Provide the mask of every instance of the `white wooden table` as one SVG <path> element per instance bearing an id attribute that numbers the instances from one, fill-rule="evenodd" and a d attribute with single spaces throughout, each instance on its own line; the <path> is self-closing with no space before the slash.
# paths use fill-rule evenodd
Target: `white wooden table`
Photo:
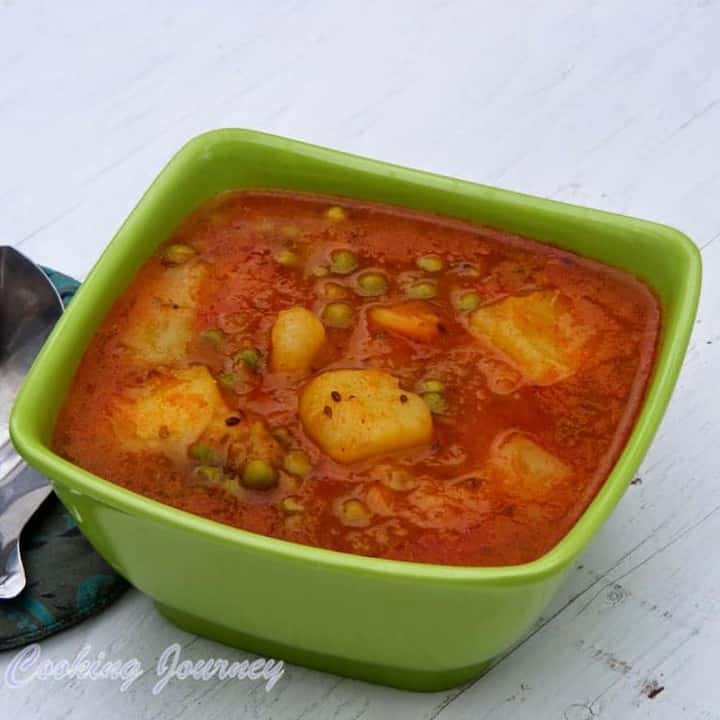
<path id="1" fill-rule="evenodd" d="M 431 695 L 405 693 L 293 667 L 269 694 L 257 682 L 172 682 L 159 697 L 152 694 L 154 664 L 167 645 L 179 641 L 185 659 L 247 655 L 180 632 L 157 615 L 150 600 L 133 590 L 102 615 L 42 643 L 44 658 L 71 659 L 85 643 L 115 659 L 138 658 L 149 671 L 124 694 L 115 681 L 37 681 L 17 690 L 0 684 L 0 715 L 4 718 L 205 718 L 369 719 L 552 718 L 720 718 L 720 556 L 720 42 L 720 3 L 706 0 L 451 2 L 301 2 L 105 2 L 0 0 L 0 242 L 14 244 L 34 259 L 82 278 L 155 174 L 187 138 L 219 126 L 242 126 L 265 130 L 429 170 L 652 219 L 683 228 L 703 249 L 705 284 L 699 318 L 673 403 L 636 482 L 531 635 L 480 681 L 468 687 Z M 15 654 L 0 654 L 1 673 Z"/>

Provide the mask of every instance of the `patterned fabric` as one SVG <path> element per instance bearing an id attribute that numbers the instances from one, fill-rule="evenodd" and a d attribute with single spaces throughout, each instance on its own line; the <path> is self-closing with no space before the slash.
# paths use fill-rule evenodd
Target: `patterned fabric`
<path id="1" fill-rule="evenodd" d="M 75 624 L 107 607 L 128 588 L 126 581 L 116 574 L 94 550 L 81 534 L 74 521 L 52 493 L 26 526 L 21 537 L 21 553 L 27 577 L 27 586 L 19 596 L 11 600 L 0 600 L 0 651 L 15 648 L 34 642 Z M 66 306 L 80 284 L 71 278 L 47 268 L 42 268 L 57 288 Z"/>

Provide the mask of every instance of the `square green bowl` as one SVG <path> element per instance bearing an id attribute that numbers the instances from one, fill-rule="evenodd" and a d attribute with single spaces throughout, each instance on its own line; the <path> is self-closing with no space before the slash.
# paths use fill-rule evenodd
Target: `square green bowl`
<path id="1" fill-rule="evenodd" d="M 183 629 L 261 654 L 331 672 L 410 689 L 430 691 L 457 685 L 478 676 L 537 620 L 574 561 L 608 517 L 634 475 L 668 404 L 686 349 L 696 313 L 701 277 L 700 253 L 686 236 L 666 226 L 417 171 L 252 131 L 224 128 L 192 139 L 165 167 L 106 249 L 40 353 L 15 403 L 10 429 L 16 447 L 29 464 L 45 474 L 93 547 L 123 576 L 154 599 L 161 612 Z M 147 258 L 193 208 L 219 192 L 239 188 L 280 188 L 333 194 L 384 202 L 460 218 L 535 238 L 616 266 L 644 279 L 657 292 L 663 307 L 662 339 L 649 390 L 634 431 L 607 481 L 573 529 L 549 553 L 528 564 L 504 567 L 451 567 L 370 558 L 299 545 L 229 527 L 158 503 L 98 477 L 52 453 L 50 442 L 55 419 L 85 349 L 106 312 Z"/>

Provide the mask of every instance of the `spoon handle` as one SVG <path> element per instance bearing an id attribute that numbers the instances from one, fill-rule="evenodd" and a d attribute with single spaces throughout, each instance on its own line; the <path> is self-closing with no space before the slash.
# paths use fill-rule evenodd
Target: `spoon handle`
<path id="1" fill-rule="evenodd" d="M 26 522 L 52 490 L 46 479 L 26 466 L 14 449 L 10 437 L 8 420 L 15 397 L 34 358 L 63 311 L 63 304 L 72 294 L 72 279 L 57 273 L 57 285 L 34 263 L 12 247 L 0 245 L 0 598 L 13 597 L 23 590 L 26 580 L 19 552 L 18 538 Z"/>
<path id="2" fill-rule="evenodd" d="M 3 569 L 0 573 L 0 599 L 10 599 L 14 598 L 21 593 L 26 584 L 26 579 L 21 557 L 18 536 L 14 540 L 0 548 L 0 565 Z"/>
<path id="3" fill-rule="evenodd" d="M 19 549 L 19 539 L 24 525 L 51 492 L 51 486 L 44 477 L 30 468 L 15 454 L 17 459 L 9 473 L 3 478 L 0 487 L 0 507 L 3 511 L 0 515 L 0 599 L 9 599 L 19 594 L 25 586 L 26 580 Z M 7 467 L 12 463 L 12 457 L 6 457 L 3 464 Z"/>

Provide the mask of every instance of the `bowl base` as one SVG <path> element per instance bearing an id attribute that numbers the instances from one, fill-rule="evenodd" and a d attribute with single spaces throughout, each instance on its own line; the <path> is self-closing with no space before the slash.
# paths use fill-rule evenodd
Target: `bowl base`
<path id="1" fill-rule="evenodd" d="M 321 671 L 383 685 L 420 692 L 435 692 L 452 688 L 478 678 L 491 668 L 492 659 L 478 664 L 455 669 L 438 671 L 406 669 L 383 665 L 350 660 L 346 658 L 310 651 L 255 637 L 155 602 L 157 610 L 172 623 L 186 631 L 265 657 L 277 659 Z"/>

